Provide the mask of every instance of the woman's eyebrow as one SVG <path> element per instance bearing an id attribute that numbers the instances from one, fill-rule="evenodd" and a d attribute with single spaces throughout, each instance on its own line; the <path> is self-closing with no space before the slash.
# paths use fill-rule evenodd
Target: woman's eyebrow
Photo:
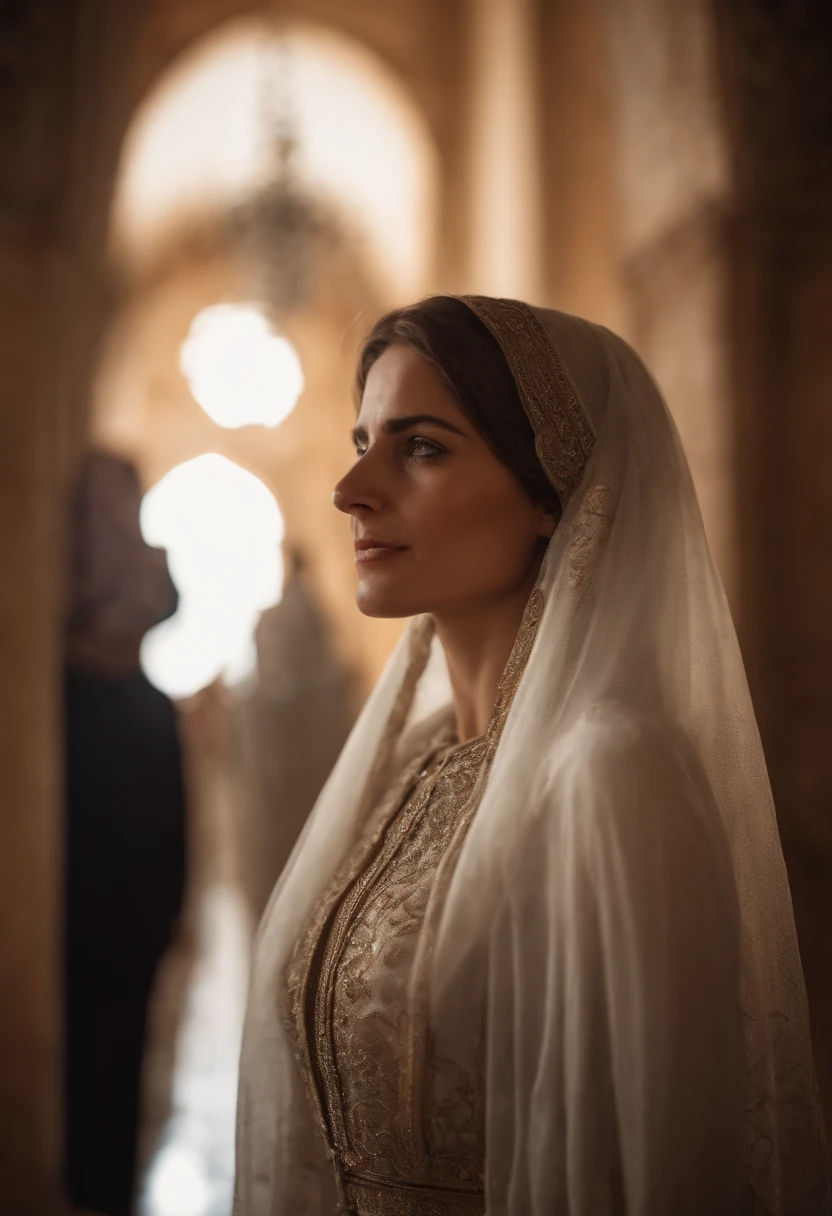
<path id="1" fill-rule="evenodd" d="M 398 418 L 390 419 L 381 426 L 383 433 L 392 435 L 401 433 L 417 425 L 432 424 L 461 436 L 465 437 L 465 432 L 444 419 L 428 414 L 420 414 Z M 367 442 L 368 434 L 364 427 L 355 427 L 351 434 L 354 443 Z"/>

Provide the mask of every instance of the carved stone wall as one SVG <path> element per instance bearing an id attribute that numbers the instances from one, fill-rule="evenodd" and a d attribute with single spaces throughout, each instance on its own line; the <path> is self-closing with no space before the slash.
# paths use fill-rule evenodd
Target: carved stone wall
<path id="1" fill-rule="evenodd" d="M 832 79 L 832 7 L 815 0 L 784 5 L 768 0 L 732 0 L 713 5 L 719 39 L 721 73 L 736 190 L 726 241 L 731 280 L 729 333 L 736 451 L 739 546 L 739 625 L 785 845 L 812 1014 L 814 1046 L 828 1126 L 832 1126 L 832 885 L 832 640 L 832 479 L 829 469 L 832 435 Z"/>
<path id="2" fill-rule="evenodd" d="M 823 849 L 832 861 L 832 825 L 827 814 L 832 784 L 832 576 L 827 553 L 832 521 L 832 484 L 823 457 L 832 434 L 829 403 L 832 374 L 832 81 L 828 68 L 832 45 L 832 10 L 821 4 L 784 5 L 736 0 L 718 8 L 723 76 L 737 189 L 729 237 L 733 275 L 732 308 L 733 383 L 737 405 L 737 449 L 740 484 L 743 592 L 739 607 L 751 677 L 787 834 Z"/>

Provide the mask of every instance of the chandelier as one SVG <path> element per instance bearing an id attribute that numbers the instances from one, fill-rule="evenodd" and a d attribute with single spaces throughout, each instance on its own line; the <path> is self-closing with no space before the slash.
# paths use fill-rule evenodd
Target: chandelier
<path id="1" fill-rule="evenodd" d="M 299 170 L 299 133 L 292 86 L 292 54 L 290 44 L 277 30 L 264 41 L 260 108 L 265 176 L 259 189 L 235 209 L 232 219 L 241 254 L 247 296 L 268 314 L 280 319 L 304 306 L 315 293 L 320 264 L 335 235 L 330 209 L 302 182 Z"/>

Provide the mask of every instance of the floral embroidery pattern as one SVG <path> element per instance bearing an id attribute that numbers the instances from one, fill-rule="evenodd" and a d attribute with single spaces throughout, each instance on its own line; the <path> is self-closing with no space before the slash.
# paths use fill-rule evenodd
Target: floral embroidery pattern
<path id="1" fill-rule="evenodd" d="M 610 487 L 603 485 L 592 485 L 586 493 L 570 544 L 568 558 L 570 584 L 577 589 L 586 579 L 597 560 L 601 549 L 609 533 L 614 517 Z"/>

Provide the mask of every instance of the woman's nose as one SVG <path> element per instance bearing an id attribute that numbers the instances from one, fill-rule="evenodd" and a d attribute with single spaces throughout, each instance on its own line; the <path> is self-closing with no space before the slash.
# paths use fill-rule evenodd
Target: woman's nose
<path id="1" fill-rule="evenodd" d="M 368 457 L 363 456 L 336 485 L 332 494 L 332 502 L 337 509 L 345 513 L 355 515 L 379 510 L 382 504 L 380 491 L 372 485 L 368 475 L 370 471 L 365 463 Z"/>
<path id="2" fill-rule="evenodd" d="M 334 506 L 341 512 L 349 513 L 349 504 L 350 500 L 348 496 L 345 492 L 343 478 L 335 487 L 331 496 Z"/>

